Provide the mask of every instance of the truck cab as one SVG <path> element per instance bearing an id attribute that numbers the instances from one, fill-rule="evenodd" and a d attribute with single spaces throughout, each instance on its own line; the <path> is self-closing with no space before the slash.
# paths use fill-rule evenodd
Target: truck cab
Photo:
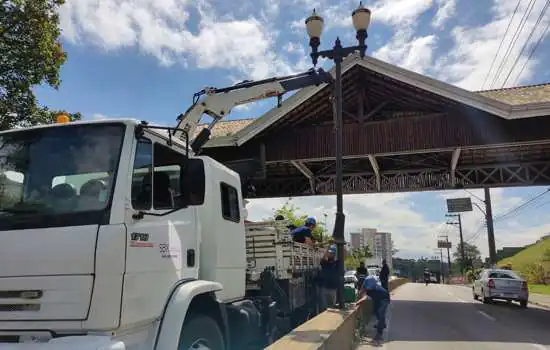
<path id="1" fill-rule="evenodd" d="M 184 349 L 204 333 L 220 333 L 221 339 L 211 340 L 213 349 L 224 349 L 229 343 L 227 316 L 244 303 L 246 283 L 245 227 L 239 175 L 208 157 L 191 155 L 187 142 L 171 136 L 169 128 L 154 128 L 134 120 L 116 120 L 66 123 L 0 132 L 0 349 L 3 343 L 41 342 L 45 344 L 74 341 L 78 349 L 96 349 L 91 344 L 104 337 L 104 349 L 119 349 L 122 343 L 125 349 Z M 196 335 L 183 331 L 192 320 Z M 190 318 L 199 314 L 199 323 Z"/>

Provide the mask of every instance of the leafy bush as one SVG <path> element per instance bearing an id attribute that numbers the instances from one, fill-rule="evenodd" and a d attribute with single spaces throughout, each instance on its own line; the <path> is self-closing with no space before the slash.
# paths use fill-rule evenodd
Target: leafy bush
<path id="1" fill-rule="evenodd" d="M 544 284 L 546 281 L 546 277 L 547 273 L 542 263 L 536 262 L 535 263 L 531 263 L 524 265 L 520 272 L 527 280 L 531 284 Z"/>

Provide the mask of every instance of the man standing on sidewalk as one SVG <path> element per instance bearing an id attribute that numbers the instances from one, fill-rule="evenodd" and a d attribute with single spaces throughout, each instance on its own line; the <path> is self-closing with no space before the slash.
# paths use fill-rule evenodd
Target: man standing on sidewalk
<path id="1" fill-rule="evenodd" d="M 389 276 L 390 273 L 388 264 L 387 263 L 386 259 L 383 259 L 382 262 L 382 266 L 381 270 L 379 274 L 380 283 L 385 290 L 388 290 Z"/>
<path id="2" fill-rule="evenodd" d="M 338 264 L 336 257 L 336 248 L 333 244 L 327 250 L 320 264 L 321 266 L 321 270 L 319 275 L 320 293 L 320 311 L 322 312 L 328 308 L 334 306 L 336 303 L 337 289 L 340 282 L 340 278 Z"/>

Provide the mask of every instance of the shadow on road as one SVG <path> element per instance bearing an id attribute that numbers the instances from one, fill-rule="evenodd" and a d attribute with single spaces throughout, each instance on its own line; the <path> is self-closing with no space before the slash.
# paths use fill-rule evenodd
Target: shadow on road
<path id="1" fill-rule="evenodd" d="M 480 302 L 471 302 L 415 301 L 397 299 L 392 301 L 389 341 L 448 342 L 460 341 L 465 342 L 529 343 L 537 343 L 543 345 L 550 345 L 550 310 L 534 307 L 523 309 L 516 304 L 509 304 L 505 302 L 497 302 L 490 304 L 484 304 Z"/>

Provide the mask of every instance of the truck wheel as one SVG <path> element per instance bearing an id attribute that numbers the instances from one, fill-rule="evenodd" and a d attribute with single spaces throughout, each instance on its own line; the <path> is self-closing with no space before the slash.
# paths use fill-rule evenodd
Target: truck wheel
<path id="1" fill-rule="evenodd" d="M 225 345 L 222 332 L 216 321 L 210 317 L 202 315 L 192 315 L 188 320 L 184 322 L 180 336 L 178 350 L 225 350 Z"/>

